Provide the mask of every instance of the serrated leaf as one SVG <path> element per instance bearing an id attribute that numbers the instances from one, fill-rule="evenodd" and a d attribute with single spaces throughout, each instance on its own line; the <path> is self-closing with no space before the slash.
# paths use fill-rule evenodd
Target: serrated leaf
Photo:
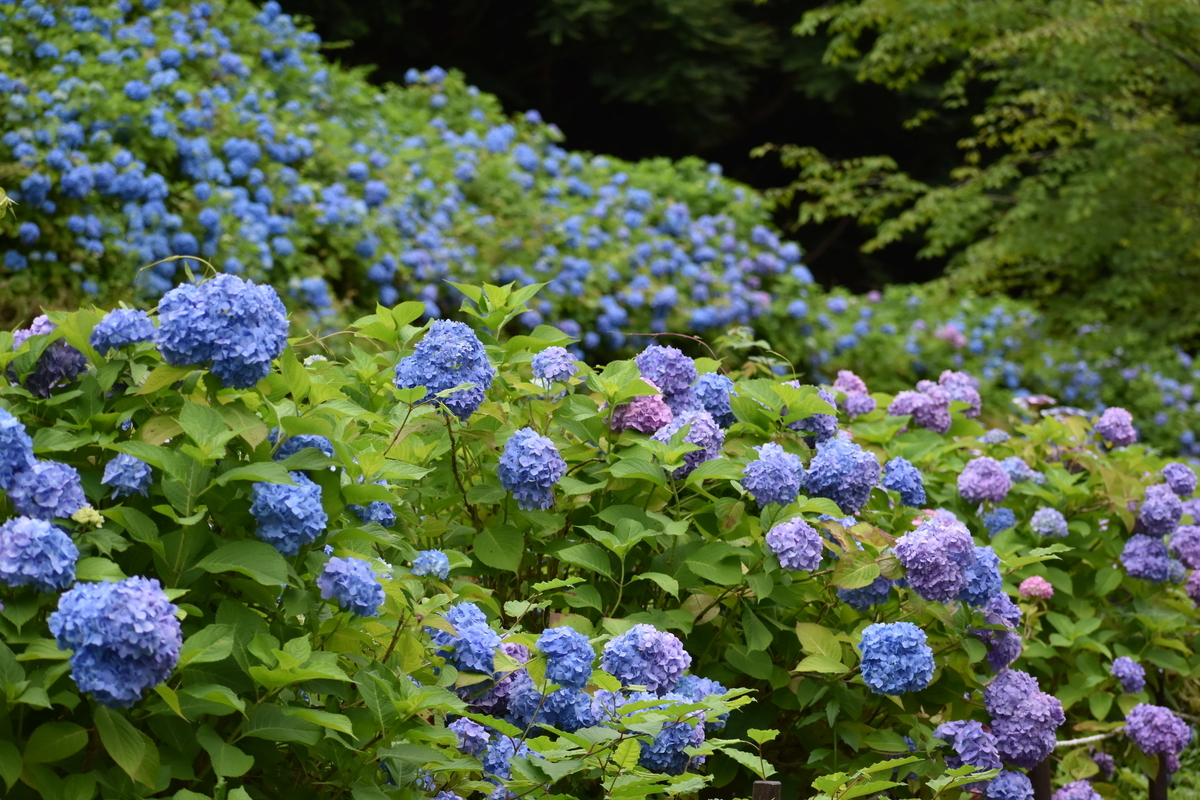
<path id="1" fill-rule="evenodd" d="M 93 717 L 101 742 L 111 757 L 135 782 L 154 788 L 157 782 L 160 760 L 158 751 L 154 743 L 148 736 L 137 729 L 122 715 L 103 706 L 97 706 Z"/>
<path id="2" fill-rule="evenodd" d="M 524 551 L 524 536 L 514 526 L 504 525 L 499 527 L 485 529 L 477 534 L 473 543 L 473 550 L 476 557 L 485 565 L 493 568 L 516 573 L 520 566 Z"/>
<path id="3" fill-rule="evenodd" d="M 195 567 L 211 573 L 236 572 L 252 579 L 263 585 L 277 587 L 287 584 L 288 566 L 282 555 L 271 546 L 263 542 L 247 541 L 238 541 L 222 546 L 197 563 Z"/>
<path id="4" fill-rule="evenodd" d="M 839 660 L 823 655 L 807 655 L 796 667 L 794 671 L 828 674 L 844 674 L 850 670 Z"/>
<path id="5" fill-rule="evenodd" d="M 720 751 L 749 769 L 761 779 L 765 779 L 776 773 L 776 769 L 770 763 L 763 760 L 758 755 L 730 748 L 725 748 Z"/>
<path id="6" fill-rule="evenodd" d="M 832 631 L 818 624 L 801 622 L 796 624 L 795 631 L 804 651 L 811 655 L 822 655 L 840 663 L 842 648 Z"/>

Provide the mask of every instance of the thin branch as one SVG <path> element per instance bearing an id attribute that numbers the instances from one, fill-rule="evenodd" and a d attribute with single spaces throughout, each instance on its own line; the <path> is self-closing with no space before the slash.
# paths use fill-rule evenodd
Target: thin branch
<path id="1" fill-rule="evenodd" d="M 1152 46 L 1173 56 L 1188 69 L 1200 77 L 1200 63 L 1180 51 L 1161 42 L 1150 33 L 1146 26 L 1139 23 L 1132 23 L 1131 27 L 1137 32 Z"/>
<path id="2" fill-rule="evenodd" d="M 1071 740 L 1061 740 L 1056 742 L 1055 748 L 1064 747 L 1075 746 L 1097 742 L 1113 737 L 1124 732 L 1124 725 L 1107 733 L 1090 736 Z"/>
<path id="3" fill-rule="evenodd" d="M 479 518 L 474 507 L 469 501 L 467 497 L 467 492 L 461 478 L 458 466 L 458 462 L 456 454 L 456 443 L 454 439 L 449 413 L 443 414 L 451 444 L 450 452 L 452 472 L 456 482 L 463 496 L 465 506 L 474 522 L 477 529 L 481 527 Z"/>

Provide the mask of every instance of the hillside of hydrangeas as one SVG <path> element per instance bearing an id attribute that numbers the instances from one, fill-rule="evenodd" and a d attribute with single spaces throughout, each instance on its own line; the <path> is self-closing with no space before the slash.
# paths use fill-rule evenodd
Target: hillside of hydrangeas
<path id="1" fill-rule="evenodd" d="M 770 343 L 736 351 L 821 380 L 848 366 L 890 391 L 948 369 L 971 369 L 999 391 L 987 393 L 998 413 L 1010 413 L 1012 396 L 1035 394 L 1095 412 L 1112 403 L 1131 408 L 1146 439 L 1169 451 L 1196 453 L 1199 422 L 1190 357 L 1131 341 L 1127 352 L 1103 328 L 1058 335 L 1028 307 L 1014 301 L 950 296 L 945 286 L 894 287 L 880 296 L 852 297 L 815 286 L 797 245 L 773 230 L 761 196 L 720 176 L 720 166 L 693 160 L 631 162 L 565 150 L 563 133 L 532 111 L 511 117 L 490 97 L 444 69 L 409 70 L 406 86 L 378 89 L 321 55 L 319 38 L 271 3 L 154 2 L 56 6 L 26 2 L 0 4 L 6 43 L 0 50 L 0 91 L 5 97 L 0 184 L 15 203 L 1 223 L 3 314 L 17 324 L 42 309 L 116 300 L 150 302 L 190 275 L 212 269 L 274 284 L 296 315 L 296 328 L 324 332 L 373 307 L 418 298 L 431 319 L 455 313 L 454 282 L 545 284 L 537 303 L 519 318 L 527 330 L 548 321 L 578 341 L 577 355 L 632 352 L 644 344 L 644 335 L 670 331 L 717 341 L 733 326 L 748 326 Z"/>

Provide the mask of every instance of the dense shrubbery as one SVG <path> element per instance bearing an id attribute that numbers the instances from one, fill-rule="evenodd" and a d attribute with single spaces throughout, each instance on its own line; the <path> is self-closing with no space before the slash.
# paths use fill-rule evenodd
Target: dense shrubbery
<path id="1" fill-rule="evenodd" d="M 297 358 L 266 290 L 224 276 L 171 292 L 159 309 L 192 308 L 188 315 L 56 313 L 16 339 L 0 333 L 0 361 L 16 382 L 0 390 L 0 480 L 12 509 L 0 533 L 0 655 L 9 723 L 0 734 L 0 773 L 14 798 L 343 796 L 358 798 L 490 795 L 613 797 L 695 793 L 707 784 L 737 797 L 753 775 L 780 770 L 791 792 L 840 796 L 875 779 L 921 796 L 986 781 L 988 797 L 1028 797 L 1026 770 L 1053 752 L 1056 783 L 1090 779 L 1102 792 L 1131 791 L 1162 762 L 1173 769 L 1191 733 L 1169 709 L 1197 707 L 1186 681 L 1200 666 L 1192 647 L 1199 561 L 1194 474 L 1126 441 L 1119 414 L 1097 424 L 1068 412 L 1005 432 L 980 425 L 969 376 L 952 374 L 894 397 L 841 374 L 832 390 L 792 384 L 753 362 L 723 378 L 720 363 L 654 345 L 634 359 L 592 368 L 558 349 L 571 341 L 549 325 L 507 338 L 500 330 L 537 302 L 533 289 L 463 288 L 476 329 L 441 320 L 419 329 L 420 301 L 379 309 L 339 336 L 345 356 Z M 1094 760 L 1087 746 L 1054 748 L 1056 738 L 1113 731 Z M 196 352 L 197 365 L 163 352 Z"/>

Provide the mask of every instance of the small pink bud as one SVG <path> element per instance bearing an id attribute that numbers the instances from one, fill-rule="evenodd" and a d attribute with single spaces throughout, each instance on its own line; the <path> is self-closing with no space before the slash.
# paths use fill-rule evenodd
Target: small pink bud
<path id="1" fill-rule="evenodd" d="M 1034 576 L 1025 580 L 1019 585 L 1018 590 L 1021 597 L 1026 598 L 1031 598 L 1050 599 L 1054 594 L 1054 589 L 1050 583 L 1040 576 Z"/>

